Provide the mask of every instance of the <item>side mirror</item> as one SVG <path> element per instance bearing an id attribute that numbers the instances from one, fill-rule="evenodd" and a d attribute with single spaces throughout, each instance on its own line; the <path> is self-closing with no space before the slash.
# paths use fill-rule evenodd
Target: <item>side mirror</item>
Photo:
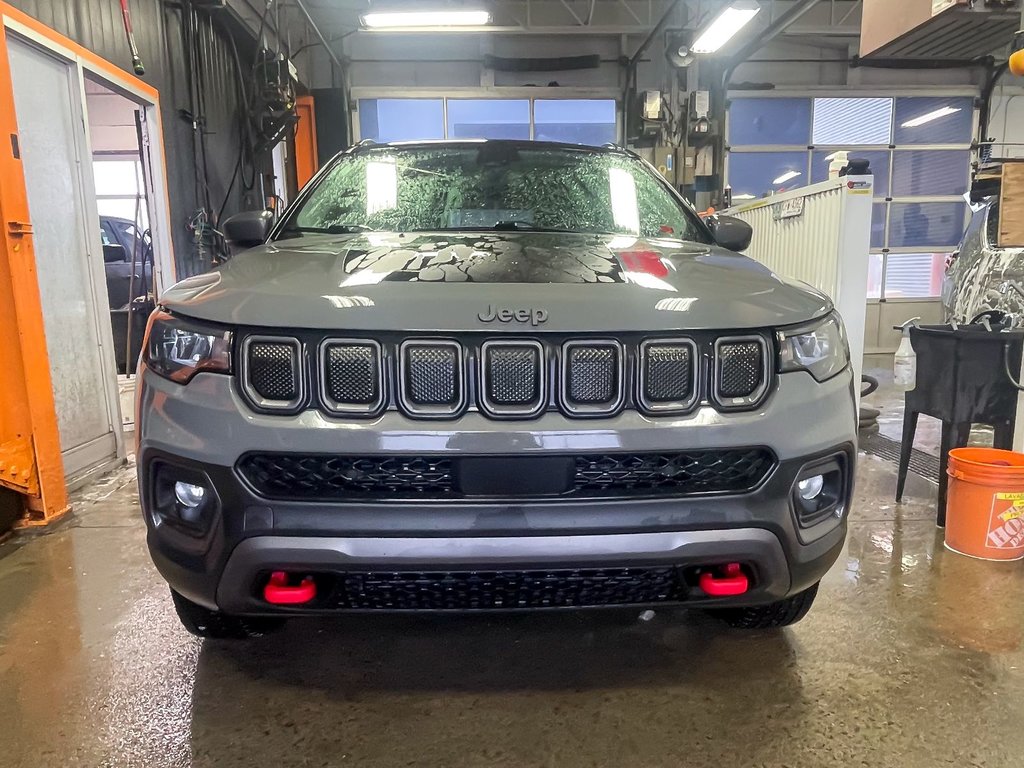
<path id="1" fill-rule="evenodd" d="M 104 263 L 122 263 L 128 261 L 128 254 L 126 248 L 120 244 L 103 244 L 103 251 Z"/>
<path id="2" fill-rule="evenodd" d="M 709 221 L 715 241 L 720 247 L 736 252 L 740 252 L 748 248 L 753 236 L 752 226 L 740 219 L 729 216 L 719 216 Z"/>
<path id="3" fill-rule="evenodd" d="M 262 211 L 248 211 L 237 214 L 224 221 L 222 225 L 225 237 L 230 245 L 240 248 L 251 248 L 265 243 L 274 222 L 274 213 L 263 209 Z"/>

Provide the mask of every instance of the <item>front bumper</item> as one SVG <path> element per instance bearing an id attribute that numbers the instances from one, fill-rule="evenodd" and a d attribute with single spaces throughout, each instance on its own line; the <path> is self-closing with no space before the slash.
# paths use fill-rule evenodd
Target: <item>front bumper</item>
<path id="1" fill-rule="evenodd" d="M 665 566 L 682 569 L 741 561 L 754 575 L 751 592 L 728 601 L 733 605 L 770 603 L 816 584 L 838 557 L 846 534 L 846 517 L 832 518 L 807 531 L 798 527 L 790 498 L 798 474 L 811 461 L 842 453 L 850 476 L 854 468 L 856 423 L 849 372 L 820 386 L 807 374 L 785 374 L 767 403 L 756 413 L 724 415 L 705 407 L 686 417 L 651 419 L 631 411 L 603 421 L 578 422 L 551 413 L 533 422 L 495 422 L 473 412 L 455 422 L 423 424 L 390 412 L 371 422 L 343 422 L 310 411 L 291 417 L 257 415 L 246 409 L 228 377 L 202 373 L 183 388 L 143 370 L 140 377 L 138 466 L 150 549 L 159 571 L 175 590 L 206 607 L 247 615 L 330 610 L 329 605 L 284 609 L 267 605 L 260 597 L 259 586 L 270 570 L 342 573 L 354 571 L 487 571 Z M 771 448 L 780 461 L 768 479 L 752 493 L 732 496 L 676 498 L 487 500 L 454 503 L 419 501 L 358 503 L 269 501 L 256 495 L 234 470 L 238 458 L 253 450 L 366 455 L 422 453 L 492 455 L 725 448 L 758 444 Z M 160 462 L 205 473 L 215 488 L 221 510 L 205 536 L 197 539 L 153 521 L 150 469 Z M 687 596 L 686 603 L 707 603 L 698 590 Z"/>

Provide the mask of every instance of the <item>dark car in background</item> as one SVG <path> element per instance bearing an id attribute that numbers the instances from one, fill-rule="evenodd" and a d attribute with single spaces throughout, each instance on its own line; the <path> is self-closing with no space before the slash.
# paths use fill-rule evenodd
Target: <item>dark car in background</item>
<path id="1" fill-rule="evenodd" d="M 118 375 L 134 373 L 141 350 L 146 325 L 153 308 L 150 298 L 153 283 L 152 244 L 147 231 L 141 234 L 133 221 L 116 217 L 100 216 L 101 241 L 103 245 L 105 277 L 113 337 L 113 346 Z"/>

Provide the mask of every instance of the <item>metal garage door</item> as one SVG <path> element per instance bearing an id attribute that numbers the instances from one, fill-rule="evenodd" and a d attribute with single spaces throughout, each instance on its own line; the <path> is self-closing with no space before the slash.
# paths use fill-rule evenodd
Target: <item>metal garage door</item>
<path id="1" fill-rule="evenodd" d="M 120 421 L 116 376 L 108 341 L 111 337 L 102 280 L 102 249 L 94 200 L 87 198 L 84 190 L 93 190 L 78 68 L 10 35 L 8 43 L 21 152 L 34 237 L 34 248 L 66 477 L 74 478 L 117 457 L 120 439 Z"/>

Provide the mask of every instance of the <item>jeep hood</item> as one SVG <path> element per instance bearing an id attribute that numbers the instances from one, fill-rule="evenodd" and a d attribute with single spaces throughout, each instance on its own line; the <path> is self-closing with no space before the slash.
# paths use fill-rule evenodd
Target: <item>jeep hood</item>
<path id="1" fill-rule="evenodd" d="M 370 233 L 343 236 L 317 235 L 277 241 L 239 255 L 217 270 L 182 281 L 164 293 L 160 303 L 173 312 L 198 319 L 248 326 L 345 330 L 473 331 L 490 329 L 523 332 L 546 315 L 541 328 L 548 331 L 585 332 L 644 330 L 761 328 L 799 323 L 821 316 L 831 309 L 829 298 L 807 286 L 777 276 L 754 260 L 714 247 L 671 240 L 645 240 L 622 236 L 527 232 L 503 233 L 441 233 Z"/>

